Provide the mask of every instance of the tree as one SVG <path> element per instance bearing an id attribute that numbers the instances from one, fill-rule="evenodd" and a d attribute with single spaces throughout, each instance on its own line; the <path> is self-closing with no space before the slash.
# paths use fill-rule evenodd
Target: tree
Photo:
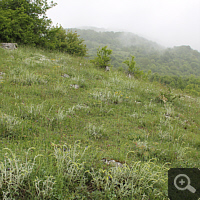
<path id="1" fill-rule="evenodd" d="M 135 70 L 135 66 L 136 62 L 134 60 L 134 56 L 131 56 L 131 60 L 128 59 L 123 62 L 124 63 L 128 66 L 128 73 L 130 74 L 134 74 Z"/>
<path id="2" fill-rule="evenodd" d="M 75 32 L 69 31 L 69 29 L 67 33 L 66 34 L 66 30 L 61 26 L 60 27 L 56 26 L 56 27 L 51 28 L 47 36 L 48 40 L 48 42 L 46 42 L 46 47 L 53 50 L 55 49 L 60 51 L 65 52 L 72 55 L 79 56 L 85 56 L 87 53 L 87 49 L 85 44 L 84 43 L 83 44 L 84 40 L 78 37 L 80 36 Z"/>
<path id="3" fill-rule="evenodd" d="M 131 60 L 129 59 L 126 60 L 122 63 L 125 63 L 128 67 L 128 72 L 129 74 L 133 74 L 134 76 L 134 77 L 138 78 L 142 76 L 144 73 L 143 71 L 140 71 L 138 67 L 135 67 L 136 62 L 134 60 L 135 57 L 133 56 L 131 56 Z"/>
<path id="4" fill-rule="evenodd" d="M 27 44 L 31 45 L 44 47 L 53 50 L 60 50 L 60 51 L 79 56 L 85 56 L 87 51 L 86 46 L 83 42 L 84 40 L 79 38 L 76 32 L 68 31 L 66 35 L 66 30 L 63 29 L 62 26 L 51 27 L 52 21 L 46 17 L 46 11 L 56 5 L 52 0 L 50 4 L 48 4 L 48 0 L 0 0 L 0 42 L 15 42 L 21 44 Z"/>
<path id="5" fill-rule="evenodd" d="M 39 45 L 41 46 L 45 44 L 46 40 L 46 36 L 47 36 L 51 26 L 51 20 L 47 19 L 46 15 L 46 11 L 56 5 L 52 1 L 50 5 L 48 4 L 47 0 L 0 0 L 0 38 L 1 42 L 16 42 L 20 44 L 28 44 Z"/>
<path id="6" fill-rule="evenodd" d="M 97 51 L 97 57 L 96 57 L 92 60 L 90 60 L 90 62 L 95 64 L 97 66 L 102 68 L 106 68 L 106 66 L 110 66 L 109 61 L 110 63 L 111 58 L 110 55 L 112 54 L 112 50 L 111 49 L 107 49 L 107 46 L 102 47 L 101 50 L 99 46 L 99 49 Z"/>
<path id="7" fill-rule="evenodd" d="M 70 54 L 73 55 L 81 56 L 85 56 L 87 52 L 87 49 L 85 44 L 84 43 L 83 44 L 84 40 L 78 37 L 80 36 L 76 33 L 78 32 L 73 32 L 69 30 L 68 31 L 66 35 L 66 44 L 67 44 L 65 48 L 65 51 Z"/>

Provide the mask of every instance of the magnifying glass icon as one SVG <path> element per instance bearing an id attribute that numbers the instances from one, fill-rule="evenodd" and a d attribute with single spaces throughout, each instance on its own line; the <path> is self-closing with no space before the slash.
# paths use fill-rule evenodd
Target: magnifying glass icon
<path id="1" fill-rule="evenodd" d="M 196 191 L 196 189 L 190 185 L 191 182 L 189 177 L 185 174 L 180 174 L 176 176 L 174 180 L 174 184 L 177 189 L 180 190 L 184 190 L 188 189 L 191 193 L 195 193 Z M 187 179 L 187 183 L 186 186 L 182 187 L 180 187 L 177 185 L 177 179 L 181 177 L 183 177 Z M 186 185 L 183 183 L 185 183 L 184 179 L 182 179 L 179 181 L 178 182 L 180 185 Z"/>

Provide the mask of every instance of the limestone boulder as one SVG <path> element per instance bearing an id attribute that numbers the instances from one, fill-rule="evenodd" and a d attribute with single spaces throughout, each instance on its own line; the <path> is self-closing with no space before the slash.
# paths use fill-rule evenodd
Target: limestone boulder
<path id="1" fill-rule="evenodd" d="M 17 43 L 0 43 L 0 47 L 6 49 L 12 50 L 17 49 Z"/>

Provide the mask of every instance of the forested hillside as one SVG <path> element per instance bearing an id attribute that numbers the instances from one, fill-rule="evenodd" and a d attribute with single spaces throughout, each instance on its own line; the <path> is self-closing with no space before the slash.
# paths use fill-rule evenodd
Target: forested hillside
<path id="1" fill-rule="evenodd" d="M 189 46 L 182 46 L 171 48 L 166 49 L 158 44 L 154 42 L 148 40 L 132 33 L 118 32 L 99 32 L 91 30 L 72 29 L 76 30 L 80 37 L 84 39 L 88 49 L 88 53 L 90 58 L 96 54 L 96 49 L 100 46 L 104 46 L 106 45 L 113 50 L 112 59 L 112 63 L 113 67 L 125 67 L 122 63 L 125 59 L 131 55 L 134 55 L 135 57 L 137 67 L 139 67 L 146 72 L 150 69 L 153 73 L 157 72 L 161 75 L 168 75 L 187 76 L 192 74 L 196 76 L 200 76 L 200 54 L 198 51 L 194 50 Z"/>
<path id="2" fill-rule="evenodd" d="M 136 63 L 136 67 L 142 69 L 146 74 L 150 69 L 152 73 L 149 77 L 149 81 L 156 81 L 168 85 L 173 88 L 177 88 L 194 95 L 199 96 L 200 94 L 200 52 L 194 50 L 189 46 L 179 46 L 172 48 L 165 48 L 154 42 L 148 40 L 144 38 L 132 33 L 118 32 L 107 32 L 104 30 L 95 28 L 91 28 L 95 30 L 77 29 L 73 29 L 73 31 L 77 31 L 78 35 L 85 40 L 85 43 L 88 49 L 88 55 L 89 59 L 93 58 L 96 54 L 98 48 L 104 46 L 108 46 L 108 48 L 112 49 L 111 61 L 111 65 L 115 68 L 119 68 L 121 70 L 127 70 L 127 66 L 122 62 L 132 55 L 134 55 Z"/>

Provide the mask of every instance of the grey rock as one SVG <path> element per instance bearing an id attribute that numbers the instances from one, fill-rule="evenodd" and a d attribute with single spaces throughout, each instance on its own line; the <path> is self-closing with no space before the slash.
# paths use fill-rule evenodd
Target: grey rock
<path id="1" fill-rule="evenodd" d="M 17 43 L 1 43 L 0 46 L 1 48 L 8 49 L 12 50 L 17 49 Z"/>
<path id="2" fill-rule="evenodd" d="M 110 70 L 109 66 L 106 66 L 105 71 L 110 71 Z"/>
<path id="3" fill-rule="evenodd" d="M 76 89 L 80 88 L 78 87 L 80 86 L 76 84 L 72 85 L 71 83 L 70 87 L 72 87 Z"/>
<path id="4" fill-rule="evenodd" d="M 65 78 L 69 78 L 71 77 L 67 74 L 62 74 L 64 75 L 60 75 Z"/>
<path id="5" fill-rule="evenodd" d="M 102 161 L 106 163 L 108 165 L 110 165 L 116 167 L 123 167 L 123 164 L 117 161 L 113 160 L 108 160 L 105 158 L 103 158 Z"/>

